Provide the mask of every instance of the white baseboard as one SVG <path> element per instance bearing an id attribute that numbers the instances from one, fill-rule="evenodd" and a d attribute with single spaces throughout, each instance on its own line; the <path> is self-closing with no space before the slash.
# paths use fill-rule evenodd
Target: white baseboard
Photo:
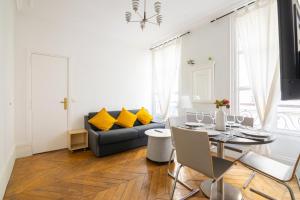
<path id="1" fill-rule="evenodd" d="M 0 172 L 0 178 L 1 176 L 0 183 L 0 199 L 3 199 L 6 189 L 8 183 L 14 166 L 15 160 L 15 148 L 12 148 L 12 153 L 11 151 L 10 156 L 2 172 Z"/>
<path id="2" fill-rule="evenodd" d="M 15 153 L 16 151 L 16 158 L 20 158 L 30 156 L 32 155 L 32 146 L 27 144 L 20 144 L 22 145 L 17 145 L 16 148 Z"/>

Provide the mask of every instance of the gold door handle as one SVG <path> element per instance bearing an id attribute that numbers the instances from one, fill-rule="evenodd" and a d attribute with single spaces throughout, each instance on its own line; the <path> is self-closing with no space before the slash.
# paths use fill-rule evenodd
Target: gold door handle
<path id="1" fill-rule="evenodd" d="M 68 108 L 68 98 L 64 98 L 64 100 L 59 103 L 63 103 L 64 105 L 64 110 L 67 110 Z"/>

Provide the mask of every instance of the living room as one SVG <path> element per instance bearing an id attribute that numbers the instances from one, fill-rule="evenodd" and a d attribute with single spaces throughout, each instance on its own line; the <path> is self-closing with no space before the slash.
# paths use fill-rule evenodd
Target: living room
<path id="1" fill-rule="evenodd" d="M 0 199 L 204 199 L 300 199 L 299 183 L 300 173 L 298 165 L 300 149 L 300 102 L 298 86 L 288 87 L 284 84 L 298 84 L 298 80 L 287 80 L 286 74 L 299 74 L 300 65 L 289 69 L 284 68 L 292 51 L 288 42 L 283 39 L 290 38 L 288 28 L 296 28 L 284 18 L 290 5 L 300 6 L 297 1 L 267 0 L 250 1 L 246 0 L 191 0 L 187 1 L 145 0 L 108 1 L 60 0 L 1 0 L 0 5 L 0 80 L 1 84 L 0 113 Z M 206 155 L 213 161 L 217 158 L 231 166 L 219 177 L 206 171 L 218 167 L 203 163 Z M 185 142 L 189 142 L 192 151 L 199 150 L 194 159 Z M 205 149 L 197 149 L 206 146 L 206 136 L 209 140 L 207 155 Z M 257 158 L 267 160 L 262 166 L 251 166 L 264 161 Z M 182 139 L 180 133 L 190 132 Z M 274 169 L 278 166 L 277 170 L 267 170 L 266 165 Z M 183 156 L 188 151 L 190 156 Z"/>

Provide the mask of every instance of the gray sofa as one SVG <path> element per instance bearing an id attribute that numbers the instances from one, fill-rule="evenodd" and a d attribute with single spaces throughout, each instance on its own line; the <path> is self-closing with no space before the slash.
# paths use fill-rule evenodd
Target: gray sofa
<path id="1" fill-rule="evenodd" d="M 111 130 L 103 132 L 96 127 L 88 123 L 88 120 L 97 114 L 97 112 L 93 112 L 84 117 L 85 124 L 85 128 L 88 132 L 89 138 L 89 147 L 96 156 L 100 157 L 116 153 L 143 146 L 147 144 L 148 138 L 145 134 L 145 131 L 149 129 L 160 128 L 164 128 L 165 126 L 164 124 L 151 122 L 150 124 L 144 125 L 137 120 L 136 121 L 133 128 L 124 128 L 117 125 L 114 125 Z M 109 114 L 115 118 L 117 118 L 120 112 L 121 111 L 110 111 Z M 130 112 L 136 114 L 139 110 L 130 110 Z"/>

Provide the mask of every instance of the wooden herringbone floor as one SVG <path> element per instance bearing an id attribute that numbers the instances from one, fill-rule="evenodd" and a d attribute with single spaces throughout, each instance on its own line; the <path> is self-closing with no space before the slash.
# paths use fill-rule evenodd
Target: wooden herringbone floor
<path id="1" fill-rule="evenodd" d="M 70 153 L 66 150 L 62 150 L 48 153 L 41 154 L 17 160 L 5 195 L 4 199 L 33 200 L 65 199 L 70 200 L 75 199 L 92 200 L 119 200 L 168 199 L 172 182 L 167 175 L 167 165 L 163 164 L 157 164 L 150 161 L 146 160 L 146 148 L 141 148 L 103 158 L 96 158 L 90 151 L 82 152 Z M 253 181 L 250 186 L 273 196 L 277 199 L 290 199 L 288 193 L 284 187 L 278 184 L 273 181 L 258 175 Z M 240 165 L 236 165 L 225 175 L 225 181 L 240 188 L 251 172 Z M 196 187 L 201 183 L 206 177 L 190 169 L 184 168 L 181 174 L 181 179 Z M 243 192 L 245 199 L 254 200 L 264 199 L 246 189 Z M 179 185 L 175 195 L 177 200 L 189 191 Z M 296 194 L 296 199 L 300 199 L 300 193 L 295 179 L 291 184 Z M 190 199 L 205 199 L 201 193 Z"/>

